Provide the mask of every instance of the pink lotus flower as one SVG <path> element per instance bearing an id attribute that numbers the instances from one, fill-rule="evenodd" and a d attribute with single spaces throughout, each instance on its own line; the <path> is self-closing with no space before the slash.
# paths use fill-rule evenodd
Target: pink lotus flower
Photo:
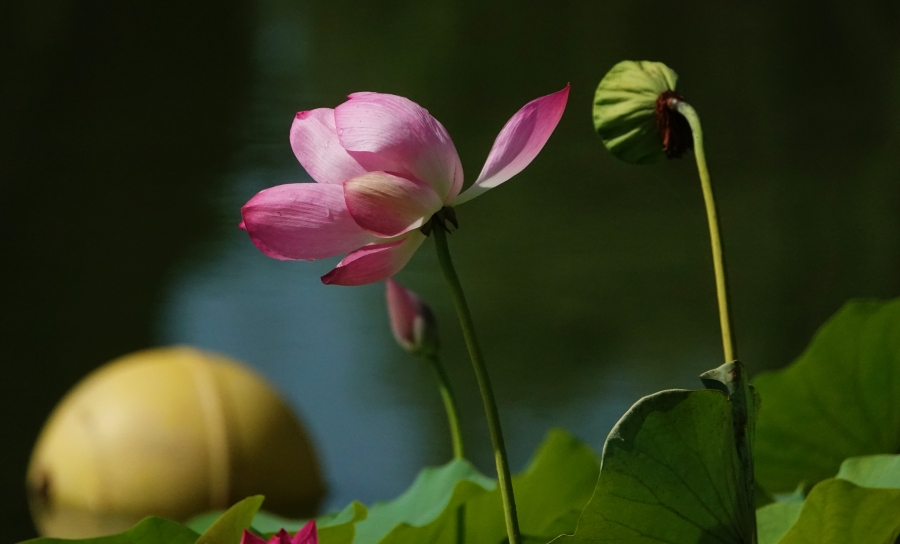
<path id="1" fill-rule="evenodd" d="M 318 544 L 318 539 L 315 520 L 311 520 L 292 537 L 288 532 L 282 529 L 267 542 L 263 539 L 244 529 L 241 544 Z"/>
<path id="2" fill-rule="evenodd" d="M 569 92 L 568 88 L 529 102 L 506 123 L 495 141 L 481 173 L 472 186 L 462 193 L 463 173 L 459 157 L 445 128 L 423 108 L 404 97 L 369 92 L 355 93 L 335 109 L 322 108 L 298 113 L 290 131 L 291 146 L 300 163 L 317 183 L 284 184 L 261 191 L 242 208 L 242 226 L 256 246 L 267 255 L 276 259 L 315 260 L 350 253 L 321 280 L 326 284 L 361 285 L 384 280 L 400 270 L 427 236 L 418 230 L 441 208 L 461 204 L 500 184 L 526 168 L 542 148 L 561 118 Z"/>
<path id="3" fill-rule="evenodd" d="M 438 347 L 438 340 L 436 319 L 431 309 L 416 294 L 392 279 L 388 279 L 386 283 L 386 297 L 391 326 L 394 337 L 401 346 L 410 353 L 427 355 L 436 352 Z"/>

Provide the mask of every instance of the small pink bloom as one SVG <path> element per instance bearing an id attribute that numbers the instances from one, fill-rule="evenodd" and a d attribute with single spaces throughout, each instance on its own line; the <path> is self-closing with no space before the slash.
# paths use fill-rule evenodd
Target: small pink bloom
<path id="1" fill-rule="evenodd" d="M 432 311 L 416 294 L 401 285 L 393 279 L 388 279 L 386 283 L 386 297 L 391 326 L 396 340 L 403 348 L 412 353 L 426 355 L 437 350 L 438 341 L 436 320 Z"/>
<path id="2" fill-rule="evenodd" d="M 244 529 L 241 544 L 318 544 L 318 540 L 315 520 L 311 520 L 292 537 L 288 532 L 282 529 L 267 542 L 263 539 Z"/>
<path id="3" fill-rule="evenodd" d="M 524 169 L 544 146 L 562 116 L 570 87 L 529 102 L 506 123 L 495 141 L 478 179 L 463 193 L 463 169 L 453 143 L 444 127 L 423 108 L 404 97 L 377 93 L 355 93 L 335 109 L 324 108 L 297 113 L 290 132 L 291 145 L 296 157 L 316 183 L 288 184 L 263 190 L 243 206 L 241 226 L 264 254 L 277 259 L 314 260 L 349 253 L 333 270 L 321 278 L 325 284 L 360 285 L 385 280 L 403 268 L 425 237 L 419 230 L 442 207 L 459 205 L 500 184 Z"/>

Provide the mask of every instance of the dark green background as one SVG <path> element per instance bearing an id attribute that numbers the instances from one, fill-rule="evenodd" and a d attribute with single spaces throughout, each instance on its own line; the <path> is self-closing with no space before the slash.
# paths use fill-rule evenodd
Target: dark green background
<path id="1" fill-rule="evenodd" d="M 595 446 L 629 402 L 662 386 L 693 386 L 693 375 L 719 364 L 719 339 L 705 216 L 691 158 L 639 169 L 618 162 L 603 149 L 590 124 L 592 91 L 607 69 L 621 59 L 660 60 L 680 73 L 679 89 L 695 105 L 704 123 L 711 173 L 717 190 L 727 249 L 740 356 L 753 372 L 786 364 L 799 353 L 815 329 L 849 297 L 900 295 L 900 3 L 765 0 L 753 3 L 628 1 L 339 1 L 234 0 L 179 2 L 19 1 L 0 6 L 0 195 L 3 263 L 0 422 L 0 516 L 4 543 L 32 535 L 22 484 L 27 459 L 42 422 L 61 395 L 89 370 L 124 352 L 192 336 L 179 331 L 171 298 L 185 276 L 197 284 L 222 251 L 235 247 L 275 270 L 235 229 L 239 205 L 267 183 L 235 184 L 236 172 L 276 167 L 303 180 L 285 138 L 294 111 L 338 104 L 349 91 L 371 90 L 406 95 L 429 109 L 452 134 L 470 182 L 476 177 L 496 133 L 514 111 L 529 100 L 572 83 L 569 106 L 554 136 L 536 161 L 514 180 L 459 209 L 461 230 L 450 238 L 508 424 L 513 462 L 520 466 L 544 429 L 521 429 L 522 414 L 574 414 L 601 396 L 627 390 L 596 421 Z M 461 391 L 469 441 L 478 465 L 490 470 L 485 431 L 451 308 L 427 243 L 399 277 L 434 303 L 453 376 Z M 364 366 L 370 389 L 389 391 L 400 408 L 424 403 L 434 446 L 424 447 L 420 463 L 442 461 L 443 420 L 425 370 L 412 366 L 405 354 L 383 347 Z M 306 290 L 335 289 L 365 312 L 352 318 L 373 336 L 388 338 L 379 286 L 357 289 L 317 286 L 316 279 L 329 265 L 285 264 Z M 345 341 L 338 329 L 318 339 L 323 353 Z M 251 360 L 253 334 L 234 355 Z M 295 325 L 300 329 L 322 309 L 311 306 Z M 329 426 L 310 420 L 320 437 Z M 405 488 L 406 476 L 385 489 Z"/>

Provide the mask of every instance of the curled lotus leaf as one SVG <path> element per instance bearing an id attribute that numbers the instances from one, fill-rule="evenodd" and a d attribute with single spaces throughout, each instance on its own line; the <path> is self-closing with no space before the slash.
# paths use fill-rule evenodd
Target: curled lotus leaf
<path id="1" fill-rule="evenodd" d="M 762 374 L 753 381 L 764 401 L 756 427 L 755 457 L 757 477 L 766 489 L 775 493 L 790 492 L 803 482 L 810 485 L 835 475 L 845 459 L 858 456 L 895 453 L 900 450 L 900 308 L 900 298 L 889 302 L 866 300 L 851 301 L 821 327 L 804 353 L 789 366 L 779 371 Z"/>

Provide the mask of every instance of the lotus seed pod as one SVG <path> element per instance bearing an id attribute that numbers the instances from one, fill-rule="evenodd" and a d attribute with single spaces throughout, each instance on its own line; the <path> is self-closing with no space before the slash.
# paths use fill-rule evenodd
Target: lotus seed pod
<path id="1" fill-rule="evenodd" d="M 594 125 L 606 148 L 623 161 L 636 164 L 652 163 L 667 158 L 679 157 L 692 146 L 690 129 L 686 120 L 671 107 L 670 99 L 683 99 L 674 92 L 678 75 L 662 63 L 646 61 L 622 61 L 614 66 L 602 79 L 596 91 L 593 112 Z"/>
<path id="2" fill-rule="evenodd" d="M 123 531 L 147 515 L 156 515 L 179 521 L 208 510 L 225 508 L 249 495 L 265 494 L 267 510 L 291 517 L 314 516 L 325 490 L 317 457 L 303 426 L 285 402 L 263 378 L 243 365 L 225 357 L 183 346 L 142 351 L 114 360 L 86 377 L 65 396 L 47 421 L 33 452 L 26 481 L 35 525 L 41 535 L 81 538 Z"/>

